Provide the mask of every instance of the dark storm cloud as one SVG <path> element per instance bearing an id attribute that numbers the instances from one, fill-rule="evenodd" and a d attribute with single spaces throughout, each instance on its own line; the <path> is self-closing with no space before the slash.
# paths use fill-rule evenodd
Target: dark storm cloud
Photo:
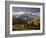
<path id="1" fill-rule="evenodd" d="M 39 12 L 40 14 L 40 8 L 34 8 L 22 7 L 13 7 L 12 10 L 14 12 L 24 11 L 25 12 L 31 12 L 35 13 Z"/>
<path id="2" fill-rule="evenodd" d="M 18 18 L 25 19 L 26 20 L 30 18 L 34 18 L 34 16 L 40 16 L 40 8 L 35 8 L 23 7 L 13 7 L 12 10 L 13 14 L 12 12 L 13 16 L 17 16 L 15 17 Z"/>

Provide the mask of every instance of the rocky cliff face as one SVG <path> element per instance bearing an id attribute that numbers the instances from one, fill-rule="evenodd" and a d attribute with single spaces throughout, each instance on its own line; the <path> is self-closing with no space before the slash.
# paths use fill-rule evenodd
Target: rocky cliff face
<path id="1" fill-rule="evenodd" d="M 15 21 L 19 24 L 14 24 L 13 27 L 13 31 L 17 31 L 24 30 L 40 30 L 40 17 L 36 17 L 36 18 L 32 20 L 24 21 L 21 20 L 22 21 L 20 22 Z M 19 21 L 20 21 L 20 20 L 19 20 Z"/>

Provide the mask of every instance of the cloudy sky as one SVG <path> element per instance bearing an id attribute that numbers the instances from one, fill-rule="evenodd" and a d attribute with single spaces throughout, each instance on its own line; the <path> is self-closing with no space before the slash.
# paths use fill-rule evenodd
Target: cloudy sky
<path id="1" fill-rule="evenodd" d="M 29 14 L 36 15 L 40 13 L 40 8 L 33 8 L 21 7 L 13 7 L 12 10 L 12 14 L 15 15 L 17 16 L 15 17 L 19 17 L 20 15 Z"/>

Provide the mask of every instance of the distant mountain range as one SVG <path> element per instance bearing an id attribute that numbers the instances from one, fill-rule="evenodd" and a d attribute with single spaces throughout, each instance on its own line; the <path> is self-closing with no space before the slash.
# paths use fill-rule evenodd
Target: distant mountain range
<path id="1" fill-rule="evenodd" d="M 16 24 L 27 23 L 27 21 L 29 21 L 30 19 L 30 21 L 36 18 L 38 16 L 30 15 L 25 15 L 27 14 L 19 16 L 19 18 L 15 18 L 17 17 L 13 16 L 13 23 Z"/>
<path id="2" fill-rule="evenodd" d="M 34 19 L 34 16 L 30 15 L 22 15 L 18 18 L 25 20 L 30 20 Z"/>
<path id="3" fill-rule="evenodd" d="M 35 18 L 36 17 L 38 17 L 36 15 L 26 14 L 22 15 L 18 16 L 20 17 L 16 17 L 16 15 L 12 16 L 17 18 L 19 19 L 26 20 L 31 20 Z"/>

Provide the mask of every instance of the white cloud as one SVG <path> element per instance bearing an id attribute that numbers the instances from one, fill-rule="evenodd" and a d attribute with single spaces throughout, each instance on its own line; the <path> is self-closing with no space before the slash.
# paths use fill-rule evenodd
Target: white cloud
<path id="1" fill-rule="evenodd" d="M 12 14 L 16 16 L 16 18 L 19 18 L 20 16 L 25 14 L 25 12 L 21 11 L 19 12 L 13 12 Z"/>
<path id="2" fill-rule="evenodd" d="M 40 13 L 32 13 L 32 15 L 40 16 Z"/>
<path id="3" fill-rule="evenodd" d="M 11 14 L 16 15 L 20 15 L 18 14 L 22 15 L 26 13 L 22 11 L 18 12 L 14 12 Z"/>

